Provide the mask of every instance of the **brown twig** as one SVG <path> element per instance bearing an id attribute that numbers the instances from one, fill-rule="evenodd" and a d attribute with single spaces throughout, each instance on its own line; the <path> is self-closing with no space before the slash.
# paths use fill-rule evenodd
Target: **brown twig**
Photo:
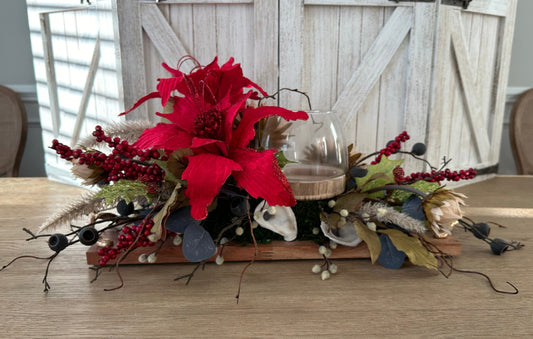
<path id="1" fill-rule="evenodd" d="M 250 227 L 250 232 L 253 240 L 254 248 L 254 254 L 251 260 L 243 269 L 240 276 L 236 298 L 237 303 L 237 305 L 239 301 L 242 282 L 243 277 L 246 270 L 254 263 L 257 256 L 258 251 L 258 247 L 256 239 L 254 234 L 253 229 L 252 221 L 250 215 L 249 205 L 248 203 L 246 204 L 247 210 L 247 214 Z"/>

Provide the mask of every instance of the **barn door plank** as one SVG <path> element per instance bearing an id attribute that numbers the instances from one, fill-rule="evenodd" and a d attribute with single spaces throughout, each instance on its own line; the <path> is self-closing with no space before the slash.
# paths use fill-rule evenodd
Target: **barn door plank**
<path id="1" fill-rule="evenodd" d="M 280 24 L 279 67 L 280 71 L 279 76 L 279 82 L 281 86 L 295 89 L 306 90 L 302 89 L 303 63 L 303 38 L 304 16 L 304 6 L 303 1 L 285 0 L 281 0 L 279 15 Z M 279 102 L 281 106 L 291 109 L 296 109 L 305 107 L 301 96 L 290 93 L 281 93 L 279 97 Z"/>
<path id="2" fill-rule="evenodd" d="M 165 63 L 172 65 L 176 63 L 176 60 L 182 56 L 190 54 L 180 41 L 164 16 L 155 4 L 141 4 L 141 23 L 144 30 L 150 39 L 155 48 L 157 49 Z"/>
<path id="3" fill-rule="evenodd" d="M 277 90 L 273 85 L 277 85 L 278 77 L 278 19 L 278 0 L 256 0 L 254 4 L 254 71 L 253 80 L 261 86 L 267 86 L 268 83 L 271 87 L 267 88 L 262 88 L 270 94 Z"/>
<path id="4" fill-rule="evenodd" d="M 410 66 L 408 72 L 406 103 L 404 118 L 404 124 L 405 128 L 409 133 L 413 142 L 424 142 L 427 144 L 428 119 L 432 106 L 432 102 L 433 76 L 429 76 L 433 73 L 435 47 L 436 27 L 436 16 L 437 6 L 430 3 L 417 3 L 414 8 L 413 19 L 415 23 L 411 31 L 409 55 L 409 60 Z M 422 170 L 422 163 L 413 159 L 407 158 L 405 161 L 405 166 L 412 170 L 418 171 Z"/>
<path id="5" fill-rule="evenodd" d="M 457 66 L 462 84 L 462 90 L 466 111 L 471 133 L 473 135 L 475 148 L 478 156 L 483 162 L 487 161 L 490 151 L 490 143 L 487 131 L 487 124 L 481 110 L 480 100 L 476 88 L 476 81 L 475 76 L 472 70 L 472 63 L 467 48 L 466 40 L 464 36 L 464 30 L 459 11 L 452 11 L 451 16 L 452 22 L 454 27 L 459 27 L 461 29 L 451 30 L 452 44 L 457 62 Z"/>
<path id="6" fill-rule="evenodd" d="M 505 107 L 506 95 L 511 58 L 511 54 L 505 51 L 510 51 L 512 46 L 512 38 L 514 33 L 515 21 L 515 16 L 517 5 L 517 0 L 508 0 L 505 1 L 508 6 L 505 12 L 505 16 L 502 30 L 500 31 L 501 41 L 501 46 L 499 50 L 499 56 L 496 65 L 496 81 L 494 111 L 497 112 L 503 112 Z M 499 150 L 500 148 L 504 114 L 496 113 L 492 124 L 491 147 L 494 149 Z M 499 152 L 492 152 L 490 160 L 492 164 L 496 164 L 499 159 Z"/>
<path id="7" fill-rule="evenodd" d="M 413 15 L 412 8 L 406 7 L 399 7 L 393 13 L 363 58 L 360 64 L 343 90 L 333 108 L 336 111 L 344 113 L 340 117 L 344 124 L 351 120 L 363 104 L 365 99 L 379 79 L 384 70 L 405 38 L 411 28 Z M 348 140 L 355 139 L 353 131 L 347 130 L 347 136 Z"/>

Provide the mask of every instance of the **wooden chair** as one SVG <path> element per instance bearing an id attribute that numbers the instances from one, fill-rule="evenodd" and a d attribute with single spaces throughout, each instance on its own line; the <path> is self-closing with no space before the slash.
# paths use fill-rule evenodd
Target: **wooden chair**
<path id="1" fill-rule="evenodd" d="M 6 176 L 11 177 L 18 176 L 18 172 L 26 141 L 27 131 L 27 121 L 26 112 L 22 103 L 19 97 L 15 92 L 8 88 L 0 85 L 0 173 L 0 177 Z"/>
<path id="2" fill-rule="evenodd" d="M 513 107 L 511 115 L 510 126 L 510 138 L 511 146 L 517 169 L 518 174 L 533 174 L 533 89 L 530 89 L 521 94 L 519 98 Z"/>

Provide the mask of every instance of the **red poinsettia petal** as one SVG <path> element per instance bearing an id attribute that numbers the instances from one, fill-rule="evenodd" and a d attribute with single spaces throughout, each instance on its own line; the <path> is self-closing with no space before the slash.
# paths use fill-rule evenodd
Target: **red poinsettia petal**
<path id="1" fill-rule="evenodd" d="M 119 114 L 119 116 L 125 115 L 138 107 L 147 100 L 160 97 L 160 96 L 159 92 L 155 91 L 157 92 L 152 92 L 148 94 L 140 99 L 128 110 Z"/>
<path id="2" fill-rule="evenodd" d="M 279 167 L 273 150 L 259 151 L 247 148 L 236 149 L 231 151 L 230 157 L 242 167 L 242 171 L 233 173 L 233 176 L 239 186 L 247 191 L 252 196 L 256 198 L 260 197 L 266 200 L 269 205 L 294 206 L 296 202 L 291 188 L 285 176 Z"/>
<path id="3" fill-rule="evenodd" d="M 145 130 L 134 144 L 134 146 L 144 149 L 151 148 L 173 150 L 190 147 L 192 140 L 192 136 L 174 124 L 158 123 L 155 127 Z"/>
<path id="4" fill-rule="evenodd" d="M 225 142 L 229 144 L 232 138 L 234 121 L 237 114 L 241 109 L 243 109 L 249 97 L 252 93 L 247 93 L 243 98 L 235 103 L 225 110 L 224 127 L 223 125 Z M 221 106 L 224 107 L 230 104 L 229 94 L 222 99 Z"/>
<path id="5" fill-rule="evenodd" d="M 270 106 L 263 106 L 255 108 L 251 107 L 245 110 L 239 125 L 235 130 L 231 142 L 231 148 L 240 148 L 245 147 L 248 143 L 255 135 L 254 124 L 260 120 L 267 117 L 277 115 L 289 121 L 298 119 L 307 120 L 308 116 L 304 111 L 291 111 L 280 107 Z"/>
<path id="6" fill-rule="evenodd" d="M 167 119 L 175 124 L 184 130 L 192 132 L 194 128 L 194 123 L 195 119 L 199 112 L 198 106 L 195 103 L 193 98 L 189 97 L 173 97 L 175 101 L 173 107 L 173 112 L 166 114 L 160 113 L 156 113 L 157 115 Z"/>
<path id="7" fill-rule="evenodd" d="M 183 73 L 177 69 L 175 69 L 171 67 L 167 64 L 163 62 L 162 64 L 163 68 L 164 68 L 175 77 L 177 77 L 181 78 L 183 75 Z"/>
<path id="8" fill-rule="evenodd" d="M 185 170 L 182 175 L 182 179 L 187 181 L 187 188 L 184 194 L 189 198 L 191 207 L 191 216 L 198 220 L 206 219 L 208 213 L 207 207 L 213 200 L 219 192 L 226 179 L 233 173 L 237 173 L 242 170 L 241 166 L 237 163 L 228 158 L 208 153 L 204 153 L 188 157 L 189 162 Z"/>
<path id="9" fill-rule="evenodd" d="M 165 106 L 170 96 L 171 92 L 177 88 L 177 84 L 181 81 L 181 78 L 175 77 L 171 78 L 167 78 L 159 79 L 159 82 L 156 88 L 159 92 L 161 97 L 161 106 Z"/>
<path id="10" fill-rule="evenodd" d="M 192 143 L 190 147 L 196 155 L 197 154 L 202 153 L 206 153 L 219 154 L 227 157 L 228 155 L 227 145 L 222 141 L 214 139 L 200 138 L 193 138 Z"/>

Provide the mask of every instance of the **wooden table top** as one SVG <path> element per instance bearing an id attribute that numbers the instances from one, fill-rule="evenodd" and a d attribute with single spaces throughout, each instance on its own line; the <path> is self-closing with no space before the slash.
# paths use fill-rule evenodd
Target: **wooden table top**
<path id="1" fill-rule="evenodd" d="M 390 270 L 364 259 L 335 261 L 339 268 L 338 274 L 325 282 L 311 272 L 311 268 L 317 261 L 255 262 L 244 275 L 239 305 L 235 301 L 240 274 L 246 263 L 207 264 L 205 271 L 198 271 L 188 286 L 173 278 L 191 271 L 195 264 L 149 265 L 125 266 L 120 270 L 126 285 L 121 289 L 109 292 L 103 289 L 117 286 L 118 280 L 114 272 L 103 272 L 97 281 L 91 284 L 94 274 L 85 263 L 85 246 L 71 246 L 51 264 L 49 279 L 51 290 L 43 294 L 42 279 L 47 264 L 43 261 L 23 259 L 0 273 L 0 299 L 4 305 L 0 310 L 1 337 L 45 337 L 49 336 L 88 337 L 279 337 L 287 336 L 374 337 L 392 336 L 407 337 L 533 337 L 533 177 L 504 176 L 456 189 L 469 196 L 466 214 L 476 220 L 501 222 L 509 227 L 504 229 L 493 228 L 491 236 L 520 241 L 526 245 L 523 249 L 496 256 L 491 254 L 488 245 L 457 228 L 453 233 L 463 246 L 462 255 L 455 259 L 456 268 L 481 271 L 491 277 L 498 288 L 507 289 L 506 281 L 512 282 L 521 291 L 516 295 L 496 294 L 481 276 L 455 273 L 448 280 L 437 272 L 407 264 L 399 270 Z M 61 205 L 76 197 L 82 189 L 53 182 L 43 178 L 0 178 L 0 264 L 4 265 L 14 257 L 24 254 L 50 256 L 45 240 L 27 242 L 22 227 L 36 230 L 40 223 Z"/>

